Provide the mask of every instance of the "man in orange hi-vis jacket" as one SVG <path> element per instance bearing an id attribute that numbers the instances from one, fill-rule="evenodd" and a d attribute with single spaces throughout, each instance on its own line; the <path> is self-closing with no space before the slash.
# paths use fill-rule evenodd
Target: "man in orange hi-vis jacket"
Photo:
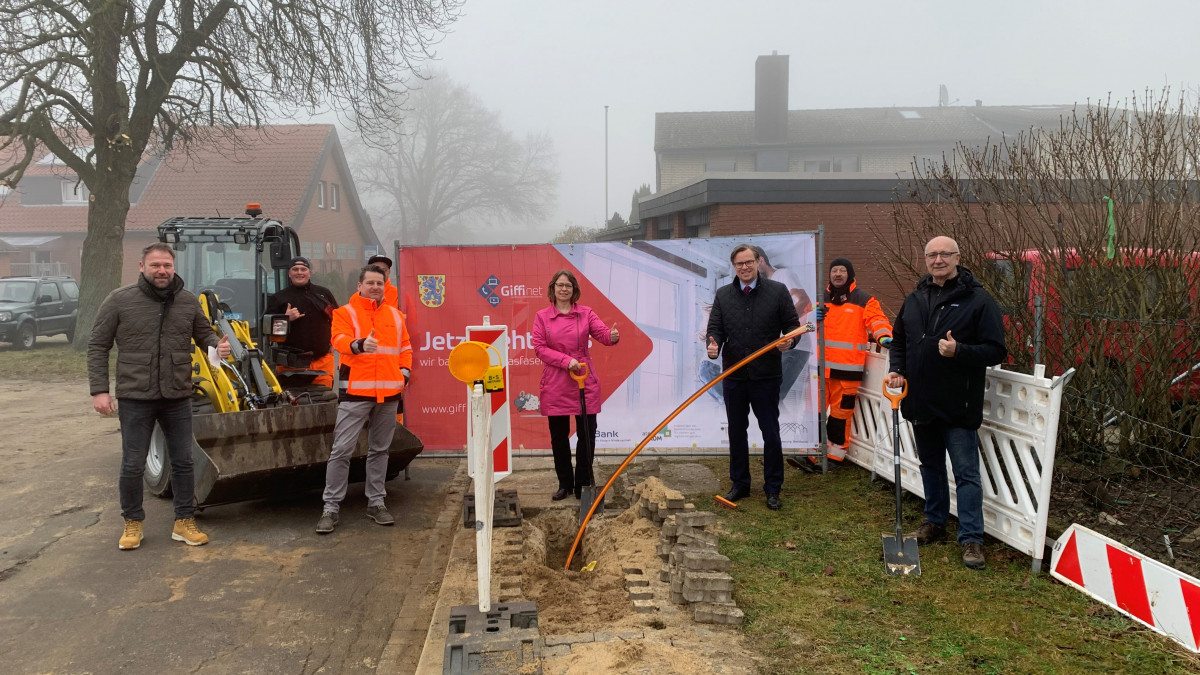
<path id="1" fill-rule="evenodd" d="M 827 304 L 817 305 L 816 314 L 817 321 L 823 321 L 827 418 L 826 425 L 829 459 L 833 461 L 832 467 L 839 466 L 844 459 L 850 438 L 850 424 L 859 387 L 863 378 L 867 352 L 872 341 L 887 346 L 892 340 L 892 326 L 885 316 L 877 299 L 856 285 L 854 269 L 850 260 L 839 257 L 832 261 L 829 272 L 829 284 L 826 294 Z M 815 470 L 816 463 L 791 457 L 788 463 L 806 470 Z"/>
<path id="2" fill-rule="evenodd" d="M 350 459 L 363 426 L 368 425 L 368 448 L 365 492 L 368 502 L 367 515 L 380 525 L 393 525 L 395 520 L 385 507 L 385 482 L 389 449 L 396 427 L 395 417 L 401 393 L 409 379 L 412 362 L 412 349 L 403 314 L 384 300 L 386 273 L 378 266 L 369 265 L 360 271 L 358 291 L 348 302 L 334 312 L 332 327 L 332 345 L 339 353 L 339 403 L 330 458 L 327 464 L 323 511 L 316 528 L 317 533 L 331 533 L 338 522 L 340 504 L 347 491 Z"/>

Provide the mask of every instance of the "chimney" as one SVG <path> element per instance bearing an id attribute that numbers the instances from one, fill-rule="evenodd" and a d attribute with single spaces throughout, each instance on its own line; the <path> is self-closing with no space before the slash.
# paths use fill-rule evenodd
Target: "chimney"
<path id="1" fill-rule="evenodd" d="M 788 101 L 789 55 L 779 55 L 774 50 L 771 55 L 758 56 L 756 62 L 755 101 L 755 142 L 769 144 L 786 142 L 788 135 Z"/>

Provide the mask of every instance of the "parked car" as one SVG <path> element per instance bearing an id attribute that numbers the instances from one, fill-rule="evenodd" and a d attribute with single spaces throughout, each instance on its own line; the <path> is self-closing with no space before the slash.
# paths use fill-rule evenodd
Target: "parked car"
<path id="1" fill-rule="evenodd" d="M 0 277 L 0 342 L 12 342 L 17 349 L 28 349 L 34 346 L 38 336 L 66 335 L 68 340 L 73 340 L 78 315 L 79 289 L 77 282 L 69 276 L 52 276 L 48 277 Z"/>

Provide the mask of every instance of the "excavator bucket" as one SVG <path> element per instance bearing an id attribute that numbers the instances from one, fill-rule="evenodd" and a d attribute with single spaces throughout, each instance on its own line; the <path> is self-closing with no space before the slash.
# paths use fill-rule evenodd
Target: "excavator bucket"
<path id="1" fill-rule="evenodd" d="M 222 504 L 275 495 L 297 494 L 323 487 L 337 411 L 337 402 L 329 402 L 233 412 L 194 415 L 193 421 L 196 504 L 203 506 Z M 389 480 L 399 474 L 424 449 L 421 441 L 404 427 L 398 425 L 390 448 L 387 475 Z M 351 461 L 351 482 L 364 480 L 367 443 L 365 429 Z"/>

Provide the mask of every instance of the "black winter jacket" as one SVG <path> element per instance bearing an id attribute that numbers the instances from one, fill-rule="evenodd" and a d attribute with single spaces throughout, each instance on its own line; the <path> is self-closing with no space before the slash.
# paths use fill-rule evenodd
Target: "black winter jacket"
<path id="1" fill-rule="evenodd" d="M 747 295 L 742 292 L 740 280 L 735 277 L 733 281 L 717 290 L 709 319 L 706 336 L 714 339 L 720 348 L 723 359 L 723 369 L 728 369 L 750 354 L 801 325 L 789 291 L 785 285 L 760 276 L 753 290 Z M 782 377 L 781 353 L 773 348 L 728 378 L 751 381 Z"/>
<path id="2" fill-rule="evenodd" d="M 183 279 L 175 275 L 166 298 L 161 296 L 140 273 L 137 282 L 112 291 L 101 304 L 89 339 L 87 359 L 90 391 L 92 395 L 109 392 L 109 353 L 114 343 L 118 347 L 115 397 L 142 400 L 184 398 L 192 395 L 192 340 L 206 355 L 208 347 L 218 345 L 218 340 L 195 295 L 185 289 Z"/>
<path id="3" fill-rule="evenodd" d="M 303 316 L 290 322 L 289 333 L 284 345 L 312 353 L 312 359 L 321 358 L 331 351 L 331 328 L 333 312 L 339 305 L 335 297 L 329 289 L 310 283 L 302 287 L 290 285 L 269 297 L 266 309 L 267 314 L 284 314 L 288 304 L 297 309 Z"/>
<path id="4" fill-rule="evenodd" d="M 959 266 L 957 276 L 939 287 L 928 274 L 920 280 L 915 290 L 904 300 L 893 326 L 893 341 L 890 347 L 890 370 L 905 376 L 908 382 L 908 393 L 902 404 L 903 417 L 915 424 L 941 422 L 949 426 L 977 430 L 981 424 L 986 367 L 1001 363 L 1007 355 L 1002 314 L 996 302 L 966 268 Z M 955 357 L 947 358 L 939 355 L 938 344 L 948 331 L 957 343 Z"/>

